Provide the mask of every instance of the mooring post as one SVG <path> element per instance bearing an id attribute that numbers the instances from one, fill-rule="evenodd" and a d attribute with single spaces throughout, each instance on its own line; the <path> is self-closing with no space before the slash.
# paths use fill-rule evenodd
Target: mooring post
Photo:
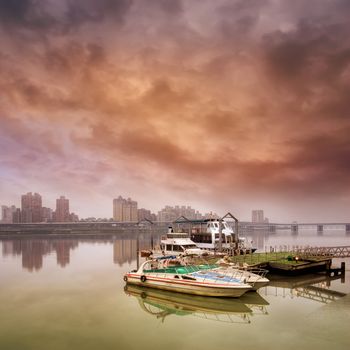
<path id="1" fill-rule="evenodd" d="M 136 248 L 137 258 L 137 271 L 139 268 L 139 234 L 137 234 Z"/>

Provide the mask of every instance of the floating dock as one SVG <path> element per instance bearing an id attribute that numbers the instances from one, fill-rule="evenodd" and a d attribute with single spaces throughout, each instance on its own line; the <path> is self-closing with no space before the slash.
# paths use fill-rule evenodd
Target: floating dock
<path id="1" fill-rule="evenodd" d="M 310 273 L 321 272 L 325 272 L 329 275 L 337 276 L 345 274 L 345 263 L 342 263 L 340 268 L 336 268 L 332 267 L 332 256 L 311 256 L 304 254 L 297 254 L 294 252 L 271 252 L 267 253 L 258 253 L 234 256 L 229 257 L 229 262 L 245 267 L 249 270 L 251 268 L 260 268 L 268 270 L 270 272 L 286 275 L 290 275 L 292 276 Z"/>

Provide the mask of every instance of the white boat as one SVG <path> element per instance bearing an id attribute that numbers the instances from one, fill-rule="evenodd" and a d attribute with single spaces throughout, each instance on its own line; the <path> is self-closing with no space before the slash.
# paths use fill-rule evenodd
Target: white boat
<path id="1" fill-rule="evenodd" d="M 243 268 L 238 267 L 232 264 L 225 264 L 215 269 L 218 273 L 229 274 L 233 276 L 238 275 L 243 277 L 246 283 L 252 286 L 252 291 L 255 291 L 262 287 L 268 285 L 269 281 L 266 277 L 267 270 L 255 268 L 256 269 L 247 270 Z"/>
<path id="2" fill-rule="evenodd" d="M 237 236 L 229 223 L 224 220 L 215 219 L 191 220 L 183 217 L 174 222 L 178 225 L 190 226 L 190 240 L 196 244 L 198 248 L 208 250 L 216 250 L 219 248 L 220 234 L 220 224 L 221 226 L 221 245 L 222 249 L 227 251 L 235 249 L 237 254 L 253 253 L 256 249 L 253 248 L 251 244 L 247 242 L 245 238 Z"/>
<path id="3" fill-rule="evenodd" d="M 183 255 L 200 255 L 198 256 L 209 254 L 210 252 L 202 249 L 197 246 L 196 243 L 191 240 L 188 233 L 178 232 L 173 232 L 171 226 L 166 235 L 162 236 L 160 246 L 158 250 L 153 250 L 152 253 L 153 257 L 157 257 L 171 255 L 176 255 L 174 256 Z"/>
<path id="4" fill-rule="evenodd" d="M 223 297 L 239 297 L 248 291 L 252 289 L 251 285 L 244 283 L 244 278 L 233 277 L 232 275 L 220 273 L 214 270 L 210 270 L 210 266 L 202 265 L 182 266 L 177 259 L 173 259 L 174 266 L 171 259 L 164 257 L 143 262 L 139 268 L 124 275 L 124 280 L 129 284 L 137 285 L 164 290 L 197 295 Z"/>

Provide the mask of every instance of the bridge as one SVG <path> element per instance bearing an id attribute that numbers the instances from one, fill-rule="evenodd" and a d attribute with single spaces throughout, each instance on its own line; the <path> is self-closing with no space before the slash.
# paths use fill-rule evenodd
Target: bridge
<path id="1" fill-rule="evenodd" d="M 331 229 L 340 229 L 344 230 L 348 233 L 350 233 L 350 223 L 335 222 L 331 223 L 261 223 L 243 222 L 239 222 L 239 229 L 242 233 L 242 231 L 263 231 L 272 233 L 278 230 L 290 230 L 291 232 L 296 234 L 301 229 L 315 229 L 319 233 L 323 233 L 324 230 Z"/>

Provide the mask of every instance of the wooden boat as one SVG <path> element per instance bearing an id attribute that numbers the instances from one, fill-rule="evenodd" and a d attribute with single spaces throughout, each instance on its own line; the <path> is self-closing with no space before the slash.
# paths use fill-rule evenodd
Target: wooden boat
<path id="1" fill-rule="evenodd" d="M 165 257 L 156 259 L 148 260 L 141 264 L 138 270 L 134 270 L 124 275 L 124 280 L 129 284 L 137 285 L 182 293 L 206 296 L 225 297 L 239 297 L 248 291 L 252 289 L 251 285 L 244 283 L 243 279 L 226 274 L 216 272 L 207 265 L 201 265 L 183 266 L 174 259 L 176 265 L 171 266 L 169 261 L 173 260 Z M 159 266 L 162 262 L 163 266 Z"/>

